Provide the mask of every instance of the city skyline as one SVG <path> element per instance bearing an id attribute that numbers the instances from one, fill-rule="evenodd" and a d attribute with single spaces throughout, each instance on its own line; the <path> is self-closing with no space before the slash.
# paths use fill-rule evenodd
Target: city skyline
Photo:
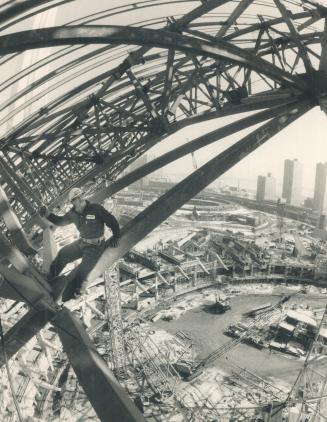
<path id="1" fill-rule="evenodd" d="M 246 187 L 251 186 L 252 190 L 256 189 L 257 176 L 269 172 L 276 178 L 277 194 L 281 196 L 284 163 L 285 159 L 297 157 L 303 165 L 303 187 L 304 197 L 313 197 L 316 163 L 327 160 L 327 149 L 324 135 L 327 131 L 327 124 L 326 115 L 317 107 L 307 113 L 284 130 L 272 138 L 265 144 L 245 158 L 222 176 L 216 181 L 222 185 L 226 179 L 246 182 Z M 156 145 L 148 151 L 157 156 L 172 149 L 200 136 L 207 132 L 223 126 L 235 120 L 235 118 L 226 117 L 195 125 L 185 128 L 165 139 L 161 145 Z M 199 168 L 206 162 L 225 149 L 259 126 L 259 124 L 250 129 L 243 130 L 220 141 L 214 143 L 195 152 L 195 158 Z M 163 174 L 184 177 L 194 171 L 191 153 L 187 156 L 174 162 L 163 168 Z"/>

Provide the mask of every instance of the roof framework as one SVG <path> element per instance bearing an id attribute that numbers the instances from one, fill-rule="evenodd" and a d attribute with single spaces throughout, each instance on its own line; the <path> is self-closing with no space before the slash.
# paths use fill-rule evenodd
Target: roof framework
<path id="1" fill-rule="evenodd" d="M 73 14 L 77 1 L 39 1 L 12 2 L 2 8 L 0 44 L 1 64 L 5 77 L 1 79 L 0 148 L 0 161 L 3 183 L 10 201 L 24 225 L 42 202 L 52 206 L 58 202 L 71 186 L 80 185 L 103 174 L 115 181 L 128 165 L 151 147 L 187 125 L 232 114 L 269 107 L 306 96 L 311 97 L 317 104 L 324 90 L 324 78 L 316 73 L 325 66 L 320 61 L 326 9 L 309 2 L 297 1 L 241 1 L 215 0 L 203 1 L 142 1 L 137 3 L 123 2 L 118 6 L 105 9 L 85 7 L 86 3 L 80 0 L 80 10 Z M 55 9 L 60 26 L 49 26 L 50 18 L 41 20 L 40 16 L 50 16 Z M 38 28 L 26 30 L 33 22 Z M 64 17 L 75 16 L 71 20 Z"/>
<path id="2" fill-rule="evenodd" d="M 112 181 L 111 185 L 96 195 L 98 200 L 117 191 L 174 160 L 241 130 L 261 124 L 182 181 L 124 226 L 119 247 L 104 253 L 88 277 L 92 281 L 186 202 L 234 165 L 313 107 L 319 105 L 324 110 L 327 91 L 326 35 L 325 24 L 327 9 L 315 1 L 279 0 L 254 0 L 160 1 L 122 2 L 117 6 L 101 9 L 96 1 L 86 9 L 87 0 L 65 1 L 13 0 L 0 7 L 1 102 L 0 121 L 0 181 L 3 187 L 0 192 L 0 212 L 13 240 L 11 245 L 2 233 L 0 239 L 0 271 L 5 280 L 0 291 L 2 297 L 26 302 L 30 311 L 5 334 L 5 348 L 9 359 L 50 320 L 57 328 L 66 352 L 96 411 L 101 420 L 107 420 L 114 411 L 127 420 L 142 420 L 141 416 L 115 384 L 111 373 L 104 366 L 83 329 L 66 309 L 58 310 L 56 300 L 72 275 L 60 278 L 51 287 L 26 257 L 35 252 L 21 225 L 44 224 L 35 218 L 35 212 L 42 203 L 52 207 L 62 203 L 68 190 L 73 186 L 82 186 L 88 181 L 104 175 Z M 187 143 L 127 175 L 120 175 L 137 157 L 182 128 L 195 123 L 234 115 L 234 121 Z M 81 360 L 101 379 L 101 391 L 91 386 L 90 381 L 81 371 Z M 114 397 L 111 404 L 102 402 L 103 390 Z M 56 21 L 49 18 L 56 9 Z M 51 236 L 46 228 L 44 238 Z"/>

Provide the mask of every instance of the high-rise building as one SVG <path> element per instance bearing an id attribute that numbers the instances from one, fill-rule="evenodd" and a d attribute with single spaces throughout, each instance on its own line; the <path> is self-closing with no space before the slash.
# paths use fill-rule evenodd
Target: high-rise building
<path id="1" fill-rule="evenodd" d="M 144 154 L 131 163 L 129 167 L 128 166 L 128 171 L 131 172 L 136 170 L 140 167 L 144 165 L 149 161 L 148 158 L 147 154 Z"/>
<path id="2" fill-rule="evenodd" d="M 313 205 L 313 209 L 321 213 L 327 211 L 327 163 L 317 163 L 316 168 L 316 172 L 314 192 Z"/>
<path id="3" fill-rule="evenodd" d="M 283 186 L 282 197 L 286 200 L 286 204 L 294 205 L 298 206 L 301 205 L 302 199 L 302 164 L 296 159 L 292 160 L 286 159 L 284 162 L 284 169 Z"/>
<path id="4" fill-rule="evenodd" d="M 275 178 L 270 174 L 272 173 L 268 173 L 267 176 L 258 176 L 257 183 L 257 188 L 256 199 L 257 201 L 270 200 L 275 200 L 276 198 L 276 182 Z"/>

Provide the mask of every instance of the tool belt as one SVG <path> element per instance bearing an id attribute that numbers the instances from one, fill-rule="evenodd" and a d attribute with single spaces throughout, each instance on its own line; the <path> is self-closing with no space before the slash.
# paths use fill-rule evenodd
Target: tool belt
<path id="1" fill-rule="evenodd" d="M 81 240 L 85 243 L 93 245 L 98 245 L 104 240 L 104 236 L 100 236 L 102 237 L 94 238 L 87 239 L 85 238 L 81 238 Z"/>

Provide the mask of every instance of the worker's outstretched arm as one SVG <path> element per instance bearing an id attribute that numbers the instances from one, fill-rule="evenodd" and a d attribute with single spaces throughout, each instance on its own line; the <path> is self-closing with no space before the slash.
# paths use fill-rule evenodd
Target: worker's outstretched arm
<path id="1" fill-rule="evenodd" d="M 68 211 L 65 215 L 61 216 L 56 215 L 48 211 L 47 207 L 44 206 L 40 208 L 39 213 L 41 217 L 45 217 L 46 218 L 52 223 L 58 226 L 63 226 L 68 225 L 72 223 L 72 221 L 70 217 L 70 211 Z"/>

